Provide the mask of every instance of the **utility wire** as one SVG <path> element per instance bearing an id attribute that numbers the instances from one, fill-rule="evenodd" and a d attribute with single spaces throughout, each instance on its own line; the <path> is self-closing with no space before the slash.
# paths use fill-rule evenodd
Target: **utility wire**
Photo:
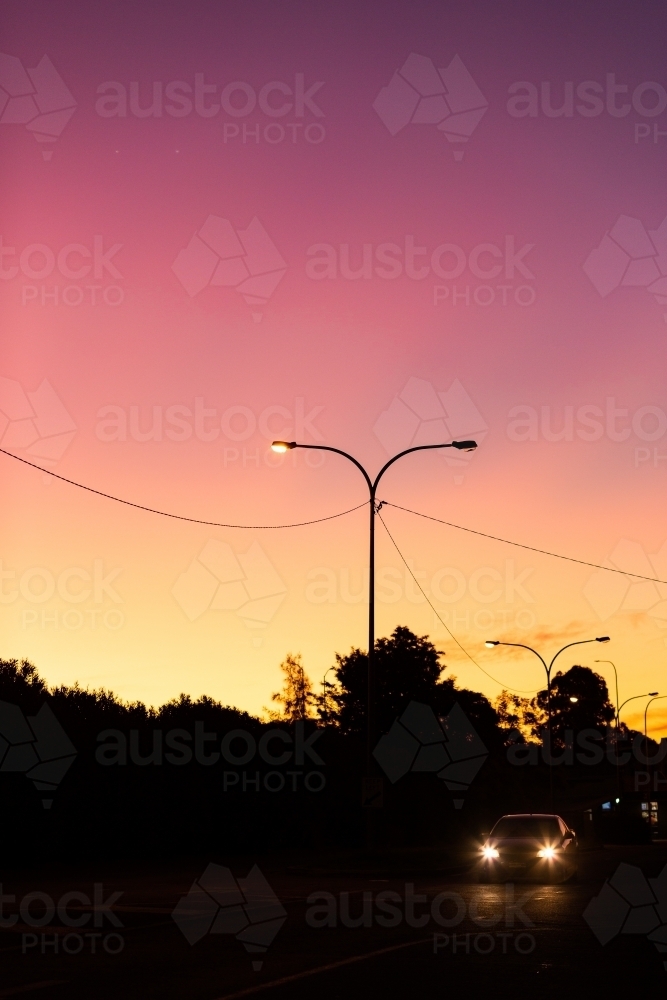
<path id="1" fill-rule="evenodd" d="M 598 564 L 534 547 L 496 536 L 450 522 L 397 505 L 384 501 L 385 506 L 390 506 L 426 519 L 434 521 L 459 530 L 526 550 L 608 572 L 612 572 L 637 579 L 667 585 L 667 581 L 642 575 L 628 571 Z"/>
<path id="2" fill-rule="evenodd" d="M 366 506 L 367 501 L 347 510 L 325 517 L 301 522 L 273 525 L 245 525 L 206 521 L 155 509 L 104 492 L 67 478 L 0 447 L 1 453 L 54 478 L 92 493 L 131 507 L 174 519 L 208 526 L 252 530 L 271 530 L 311 525 L 342 517 Z M 611 567 L 605 566 L 531 546 L 460 525 L 400 506 L 384 500 L 383 505 L 390 506 L 408 513 L 469 533 L 515 547 L 607 572 L 612 572 L 637 579 L 667 585 L 666 581 Z"/>
<path id="3" fill-rule="evenodd" d="M 504 689 L 512 691 L 515 693 L 535 693 L 536 689 L 515 689 L 510 687 L 499 681 L 484 669 L 479 664 L 465 648 L 452 632 L 443 620 L 423 589 L 402 553 L 387 526 L 379 510 L 377 514 L 384 528 L 399 556 L 405 565 L 413 580 L 438 619 L 450 636 L 463 652 L 471 661 L 479 669 L 488 677 Z M 384 500 L 383 505 L 387 505 L 394 506 Z"/>
<path id="4" fill-rule="evenodd" d="M 348 510 L 329 516 L 304 522 L 274 525 L 250 525 L 228 524 L 197 519 L 155 509 L 117 497 L 69 479 L 41 466 L 31 462 L 4 449 L 0 448 L 0 452 L 57 479 L 95 494 L 131 507 L 174 519 L 208 526 L 243 529 L 264 530 L 302 526 L 319 523 L 340 517 L 366 506 L 367 501 Z"/>

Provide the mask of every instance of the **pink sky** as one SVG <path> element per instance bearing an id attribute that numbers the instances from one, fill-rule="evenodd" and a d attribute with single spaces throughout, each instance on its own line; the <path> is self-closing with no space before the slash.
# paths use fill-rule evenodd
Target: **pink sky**
<path id="1" fill-rule="evenodd" d="M 616 553 L 619 568 L 666 580 L 664 492 L 667 463 L 667 399 L 663 378 L 667 306 L 647 287 L 667 269 L 664 175 L 667 87 L 658 17 L 631 24 L 566 3 L 547 15 L 531 3 L 485 4 L 440 11 L 425 3 L 346 8 L 320 4 L 195 4 L 176 12 L 157 4 L 112 9 L 6 4 L 4 87 L 15 111 L 0 113 L 4 201 L 0 301 L 5 332 L 0 358 L 7 420 L 29 419 L 20 409 L 46 379 L 76 431 L 51 468 L 67 477 L 141 504 L 206 520 L 260 524 L 307 520 L 344 510 L 366 499 L 358 473 L 330 455 L 321 468 L 307 467 L 304 451 L 271 469 L 267 441 L 275 432 L 348 449 L 375 471 L 421 419 L 444 419 L 464 437 L 486 428 L 478 453 L 461 469 L 433 453 L 407 458 L 388 475 L 380 498 L 486 532 L 600 564 Z M 365 512 L 291 531 L 245 531 L 190 525 L 115 505 L 3 458 L 3 569 L 2 656 L 28 656 L 48 680 L 108 686 L 123 696 L 158 702 L 186 690 L 259 711 L 279 682 L 278 664 L 288 651 L 300 651 L 314 681 L 351 645 L 365 645 L 366 607 L 361 595 L 367 545 Z M 386 522 L 458 638 L 485 669 L 512 688 L 534 691 L 542 682 L 537 665 L 482 648 L 488 635 L 538 644 L 547 654 L 567 640 L 609 633 L 613 642 L 562 659 L 592 665 L 596 650 L 618 666 L 622 698 L 664 685 L 667 586 L 629 590 L 626 576 L 590 581 L 592 570 L 454 531 L 388 508 Z M 459 682 L 494 696 L 500 689 L 465 658 L 404 579 L 401 561 L 379 527 L 378 564 L 396 584 L 378 599 L 378 635 L 404 624 L 436 638 Z M 451 120 L 471 107 L 487 107 L 465 143 L 450 142 L 436 124 L 407 123 L 393 135 L 372 105 L 399 69 L 404 95 L 414 82 L 433 103 L 440 68 Z M 236 584 L 276 605 L 263 627 L 250 627 L 242 609 L 204 607 L 212 572 L 198 558 L 211 539 L 238 557 L 258 544 L 267 562 L 238 561 Z M 511 87 L 528 81 L 559 107 L 573 84 L 572 114 L 517 117 L 508 110 Z M 46 54 L 76 105 L 66 125 L 36 119 L 72 106 L 50 77 L 29 102 L 22 75 Z M 209 284 L 215 249 L 192 238 L 215 229 L 255 247 L 247 257 L 229 248 L 223 286 Z M 510 411 L 523 405 L 536 420 L 534 440 L 517 440 Z M 67 432 L 52 399 L 41 414 L 40 439 Z M 100 91 L 128 96 L 125 117 L 99 114 Z M 159 83 L 161 116 L 139 117 L 132 110 L 133 81 L 142 109 Z M 453 92 L 447 72 L 457 55 L 473 81 Z M 124 433 L 101 428 L 103 408 L 128 422 Z M 210 90 L 191 110 L 197 76 Z M 651 710 L 655 732 L 667 722 L 658 702 Z M 109 585 L 87 588 L 96 564 Z M 237 290 L 246 266 L 259 283 Z M 600 110 L 576 93 L 587 82 Z M 39 128 L 59 133 L 52 142 L 34 140 Z M 144 441 L 154 415 L 163 428 Z"/>

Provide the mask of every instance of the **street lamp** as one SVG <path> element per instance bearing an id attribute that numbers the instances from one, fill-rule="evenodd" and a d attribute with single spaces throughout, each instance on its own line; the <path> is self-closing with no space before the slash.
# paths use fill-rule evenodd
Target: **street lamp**
<path id="1" fill-rule="evenodd" d="M 327 707 L 326 695 L 327 697 L 327 686 L 332 686 L 327 684 L 326 680 L 328 673 L 335 669 L 335 666 L 330 666 L 325 672 L 322 683 L 323 689 L 324 705 L 325 711 Z"/>
<path id="2" fill-rule="evenodd" d="M 616 724 L 618 729 L 618 708 L 619 704 L 618 683 L 618 676 L 617 671 L 615 665 L 613 661 L 603 660 L 595 660 L 596 663 L 605 663 L 611 665 L 614 671 L 615 677 L 616 701 L 616 717 L 617 719 Z"/>
<path id="3" fill-rule="evenodd" d="M 616 719 L 617 731 L 620 724 L 620 712 L 625 705 L 631 701 L 647 697 L 653 699 L 659 695 L 659 691 L 654 691 L 643 694 L 632 696 L 624 701 L 618 708 Z M 617 746 L 616 756 L 617 770 L 617 777 L 618 775 L 618 748 Z M 645 741 L 646 739 L 646 712 L 645 715 L 645 720 L 644 724 L 645 734 Z M 650 810 L 649 812 L 649 823 L 650 821 Z M 619 793 L 620 791 L 620 783 L 619 785 Z M 617 797 L 617 803 L 619 800 Z"/>
<path id="4" fill-rule="evenodd" d="M 375 685 L 374 662 L 375 624 L 375 517 L 381 506 L 376 503 L 376 494 L 379 483 L 386 470 L 403 456 L 416 451 L 445 448 L 453 448 L 463 451 L 471 451 L 477 448 L 477 443 L 471 440 L 417 446 L 406 449 L 393 457 L 384 465 L 373 480 L 359 461 L 343 450 L 328 446 L 304 444 L 293 441 L 274 441 L 271 446 L 274 452 L 283 453 L 296 448 L 328 451 L 342 456 L 356 466 L 363 476 L 369 491 L 370 524 L 369 575 L 369 599 L 367 697 L 367 726 L 366 771 L 367 777 L 371 778 L 373 774 L 373 760 L 372 755 L 375 732 Z"/>
<path id="5" fill-rule="evenodd" d="M 524 644 L 512 643 L 504 642 L 496 640 L 487 640 L 485 644 L 487 648 L 492 648 L 500 645 L 526 649 L 538 657 L 545 669 L 547 680 L 548 731 L 549 733 L 549 752 L 551 757 L 551 696 L 550 692 L 551 680 L 551 671 L 557 657 L 567 649 L 573 646 L 593 642 L 606 643 L 610 641 L 610 637 L 605 636 L 587 640 L 581 640 L 567 644 L 555 653 L 548 665 L 540 653 L 531 647 Z M 549 766 L 551 809 L 553 813 L 553 788 L 552 765 Z"/>
<path id="6" fill-rule="evenodd" d="M 618 716 L 619 706 L 618 677 L 617 670 L 613 661 L 603 660 L 595 660 L 596 663 L 605 663 L 611 665 L 614 671 L 615 679 L 616 705 L 615 757 L 617 781 L 617 790 L 620 795 L 620 781 L 619 758 L 618 748 L 619 732 L 619 723 Z"/>
<path id="7" fill-rule="evenodd" d="M 618 710 L 617 717 L 617 725 L 620 721 L 620 712 L 625 705 L 631 701 L 646 697 L 652 698 L 657 697 L 659 693 L 658 691 L 655 691 L 633 696 L 625 700 L 620 706 Z"/>
<path id="8" fill-rule="evenodd" d="M 648 748 L 647 741 L 647 717 L 648 709 L 651 703 L 655 700 L 667 697 L 667 695 L 661 695 L 657 692 L 654 693 L 651 693 L 651 698 L 647 703 L 645 708 L 644 719 L 644 735 L 645 741 L 644 745 L 645 749 L 644 751 L 647 757 L 648 756 L 647 752 Z"/>

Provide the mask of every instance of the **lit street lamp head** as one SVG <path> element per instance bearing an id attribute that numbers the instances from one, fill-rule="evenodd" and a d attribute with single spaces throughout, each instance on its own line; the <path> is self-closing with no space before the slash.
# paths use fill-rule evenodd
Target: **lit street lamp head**
<path id="1" fill-rule="evenodd" d="M 570 702 L 574 704 L 578 703 L 579 699 L 575 696 L 571 696 L 569 699 Z"/>
<path id="2" fill-rule="evenodd" d="M 297 447 L 297 442 L 273 441 L 271 447 L 273 451 L 279 453 L 283 453 L 289 450 L 293 449 Z"/>
<path id="3" fill-rule="evenodd" d="M 477 443 L 472 440 L 468 440 L 464 441 L 456 441 L 452 442 L 451 446 L 458 450 L 469 451 L 474 451 L 477 447 Z"/>
<path id="4" fill-rule="evenodd" d="M 500 644 L 499 641 L 491 640 L 487 640 L 484 645 L 488 648 L 492 648 Z"/>

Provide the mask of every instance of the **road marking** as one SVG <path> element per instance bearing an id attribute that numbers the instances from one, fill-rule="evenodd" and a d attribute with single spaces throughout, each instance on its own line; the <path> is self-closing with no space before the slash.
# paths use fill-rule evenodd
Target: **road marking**
<path id="1" fill-rule="evenodd" d="M 68 981 L 62 980 L 49 980 L 23 985 L 0 991 L 0 997 L 7 997 L 35 990 L 57 985 L 65 984 Z"/>
<path id="2" fill-rule="evenodd" d="M 361 955 L 354 956 L 331 963 L 254 986 L 216 998 L 216 1000 L 235 1000 L 258 992 L 325 972 L 344 966 L 380 956 L 392 952 L 433 941 L 431 937 L 383 948 Z"/>

